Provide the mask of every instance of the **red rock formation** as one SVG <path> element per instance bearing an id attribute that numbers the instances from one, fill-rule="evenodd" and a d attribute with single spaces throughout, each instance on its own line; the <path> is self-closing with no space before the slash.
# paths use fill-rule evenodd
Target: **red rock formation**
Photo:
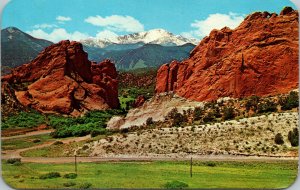
<path id="1" fill-rule="evenodd" d="M 77 116 L 88 110 L 100 110 L 119 107 L 117 73 L 114 64 L 107 60 L 98 64 L 91 63 L 88 59 L 87 53 L 83 51 L 82 45 L 78 42 L 62 41 L 48 47 L 37 56 L 32 62 L 23 65 L 12 70 L 12 74 L 2 77 L 3 85 L 10 85 L 14 90 L 17 100 L 24 106 L 33 108 L 41 112 L 48 113 L 57 113 Z"/>
<path id="2" fill-rule="evenodd" d="M 146 99 L 143 95 L 139 95 L 135 100 L 133 104 L 133 107 L 136 108 L 141 106 L 145 103 Z"/>
<path id="3" fill-rule="evenodd" d="M 180 63 L 175 61 L 169 64 L 163 65 L 159 70 L 157 76 L 156 92 L 160 93 L 168 91 L 173 91 L 180 96 L 194 100 L 201 101 L 206 101 L 218 99 L 220 97 L 244 97 L 253 95 L 264 96 L 285 93 L 298 87 L 298 12 L 290 8 L 285 8 L 280 15 L 263 12 L 257 12 L 247 16 L 240 26 L 233 30 L 226 27 L 221 30 L 213 30 L 208 37 L 205 37 L 195 49 L 191 53 L 190 58 Z"/>

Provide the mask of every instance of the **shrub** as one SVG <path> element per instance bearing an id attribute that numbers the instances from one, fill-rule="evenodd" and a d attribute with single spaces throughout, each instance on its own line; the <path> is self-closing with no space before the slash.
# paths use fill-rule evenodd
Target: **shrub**
<path id="1" fill-rule="evenodd" d="M 281 133 L 279 133 L 275 135 L 275 143 L 280 145 L 284 144 L 284 142 L 283 137 Z"/>
<path id="2" fill-rule="evenodd" d="M 215 118 L 219 118 L 222 117 L 221 112 L 219 107 L 215 107 L 214 111 L 213 109 L 213 113 L 215 117 Z"/>
<path id="3" fill-rule="evenodd" d="M 79 188 L 82 189 L 88 189 L 93 185 L 90 183 L 84 183 L 80 185 Z"/>
<path id="4" fill-rule="evenodd" d="M 155 122 L 153 122 L 153 118 L 151 117 L 150 117 L 146 120 L 146 125 L 151 125 Z"/>
<path id="5" fill-rule="evenodd" d="M 257 96 L 251 96 L 247 101 L 245 105 L 247 111 L 248 111 L 252 108 L 254 112 L 256 112 L 258 103 L 259 103 L 259 99 L 261 99 Z"/>
<path id="6" fill-rule="evenodd" d="M 264 102 L 263 102 L 258 105 L 257 112 L 260 113 L 272 112 L 276 112 L 277 111 L 277 107 L 275 103 L 269 100 L 268 100 Z"/>
<path id="7" fill-rule="evenodd" d="M 31 142 L 36 143 L 38 143 L 42 141 L 39 139 L 35 139 Z"/>
<path id="8" fill-rule="evenodd" d="M 103 135 L 107 134 L 107 130 L 104 128 L 96 128 L 98 129 L 93 129 L 91 132 L 91 137 L 95 137 L 99 135 Z"/>
<path id="9" fill-rule="evenodd" d="M 77 174 L 75 173 L 67 173 L 69 174 L 65 174 L 64 177 L 64 178 L 73 179 L 77 178 Z"/>
<path id="10" fill-rule="evenodd" d="M 281 109 L 284 110 L 289 110 L 295 108 L 297 108 L 299 105 L 299 97 L 298 92 L 293 91 L 288 95 L 289 96 L 285 98 L 281 98 L 279 102 L 281 106 Z"/>
<path id="11" fill-rule="evenodd" d="M 6 161 L 8 164 L 18 165 L 21 164 L 21 158 L 11 158 Z"/>
<path id="12" fill-rule="evenodd" d="M 67 183 L 63 183 L 64 187 L 71 187 L 76 185 L 76 183 L 74 182 L 65 182 Z"/>
<path id="13" fill-rule="evenodd" d="M 39 178 L 42 179 L 49 179 L 62 177 L 61 176 L 59 172 L 49 172 L 49 173 L 41 175 L 40 176 Z"/>
<path id="14" fill-rule="evenodd" d="M 226 120 L 233 119 L 235 117 L 234 108 L 232 107 L 225 107 L 223 110 L 223 119 Z"/>
<path id="15" fill-rule="evenodd" d="M 180 113 L 176 113 L 173 119 L 172 125 L 175 126 L 179 126 L 184 122 L 186 121 L 185 117 Z"/>
<path id="16" fill-rule="evenodd" d="M 293 147 L 299 146 L 299 133 L 298 128 L 294 128 L 292 132 L 291 130 L 288 134 L 288 139 Z"/>
<path id="17" fill-rule="evenodd" d="M 11 116 L 6 119 L 2 118 L 2 120 L 1 125 L 2 129 L 9 128 L 13 128 L 17 127 L 24 128 L 29 128 L 36 127 L 44 123 L 46 123 L 45 121 L 45 117 L 41 114 L 35 111 L 27 112 L 24 111 L 17 114 L 18 115 Z"/>
<path id="18" fill-rule="evenodd" d="M 172 182 L 167 182 L 164 186 L 164 188 L 171 189 L 183 189 L 188 187 L 188 184 L 185 183 L 180 181 L 170 181 Z"/>
<path id="19" fill-rule="evenodd" d="M 107 134 L 106 125 L 107 121 L 114 115 L 119 115 L 124 113 L 120 110 L 109 110 L 101 111 L 97 110 L 99 111 L 92 111 L 88 112 L 82 117 L 72 118 L 74 117 L 68 117 L 54 116 L 54 115 L 47 117 L 49 118 L 49 122 L 52 127 L 56 129 L 55 130 L 51 135 L 52 137 L 57 138 L 61 138 L 75 136 L 84 136 L 90 134 L 93 136 L 95 136 L 103 134 Z"/>
<path id="20" fill-rule="evenodd" d="M 127 128 L 123 128 L 119 130 L 121 131 L 120 132 L 124 134 L 129 132 L 129 129 Z"/>
<path id="21" fill-rule="evenodd" d="M 64 143 L 60 141 L 56 141 L 52 144 L 55 145 L 60 145 Z"/>
<path id="22" fill-rule="evenodd" d="M 176 115 L 178 112 L 177 108 L 174 108 L 167 114 L 166 119 L 173 119 L 177 116 Z"/>
<path id="23" fill-rule="evenodd" d="M 203 111 L 201 107 L 196 107 L 194 111 L 193 118 L 195 121 L 201 120 L 201 119 L 203 115 Z"/>
<path id="24" fill-rule="evenodd" d="M 205 165 L 211 167 L 215 167 L 216 165 L 216 163 L 214 162 L 206 162 Z"/>
<path id="25" fill-rule="evenodd" d="M 203 122 L 205 123 L 209 122 L 213 122 L 215 119 L 213 112 L 208 112 L 203 118 Z"/>

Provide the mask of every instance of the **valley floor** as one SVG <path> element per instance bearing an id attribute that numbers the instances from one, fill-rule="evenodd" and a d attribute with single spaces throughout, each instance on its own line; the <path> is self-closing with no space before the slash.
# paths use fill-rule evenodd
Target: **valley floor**
<path id="1" fill-rule="evenodd" d="M 101 135 L 92 138 L 90 135 L 82 137 L 72 137 L 61 139 L 50 138 L 49 131 L 44 131 L 17 136 L 2 138 L 2 177 L 9 185 L 15 188 L 128 188 L 168 188 L 180 185 L 190 188 L 285 188 L 289 186 L 295 181 L 298 171 L 298 147 L 292 147 L 288 139 L 288 133 L 298 126 L 298 112 L 287 112 L 266 114 L 254 117 L 209 124 L 166 128 L 151 128 L 138 131 L 108 135 Z M 78 175 L 76 179 L 64 178 L 65 174 L 74 173 L 75 151 L 77 155 L 77 169 Z M 50 172 L 58 172 L 61 177 L 50 179 L 41 179 L 40 176 Z M 274 140 L 277 133 L 283 134 L 283 144 L 276 144 Z M 11 158 L 21 158 L 21 163 L 15 164 L 6 163 Z M 192 178 L 190 174 L 190 161 L 193 157 Z"/>
<path id="2" fill-rule="evenodd" d="M 11 165 L 3 162 L 2 169 L 2 175 L 6 183 L 15 188 L 64 188 L 68 187 L 75 188 L 81 188 L 85 187 L 96 188 L 169 188 L 178 183 L 183 184 L 189 188 L 273 188 L 285 188 L 291 185 L 295 181 L 297 174 L 297 161 L 234 161 L 213 161 L 215 162 L 193 161 L 192 178 L 190 175 L 190 161 L 154 161 L 152 162 L 119 162 L 97 163 L 78 163 L 78 175 L 76 179 L 70 179 L 63 177 L 65 174 L 74 173 L 74 163 L 64 164 L 53 164 L 25 163 L 17 165 Z M 40 179 L 40 176 L 49 172 L 58 172 L 62 177 L 50 179 Z"/>

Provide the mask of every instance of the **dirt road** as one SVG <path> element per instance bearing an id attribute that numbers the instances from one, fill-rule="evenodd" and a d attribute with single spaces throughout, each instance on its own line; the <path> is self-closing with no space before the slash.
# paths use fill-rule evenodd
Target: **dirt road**
<path id="1" fill-rule="evenodd" d="M 51 129 L 49 130 L 45 130 L 37 131 L 29 132 L 23 135 L 10 136 L 6 137 L 1 137 L 1 140 L 6 140 L 20 138 L 28 137 L 33 136 L 40 135 L 49 134 L 55 130 Z"/>
<path id="2" fill-rule="evenodd" d="M 2 151 L 1 159 L 16 158 L 22 158 L 22 161 L 25 161 L 26 159 L 26 158 L 21 156 L 20 153 L 25 151 L 35 149 L 51 146 L 54 142 L 45 142 L 45 143 L 30 147 L 21 149 L 11 150 Z M 89 135 L 82 137 L 75 137 L 62 140 L 58 140 L 66 144 L 73 142 L 77 142 L 86 140 L 91 138 L 91 136 Z M 31 135 L 27 135 L 26 137 L 30 136 Z M 36 158 L 31 158 L 31 160 L 34 159 Z M 55 159 L 59 159 L 61 158 L 57 158 Z M 21 138 L 21 136 L 18 137 Z M 17 138 L 16 136 L 15 138 Z"/>
<path id="3" fill-rule="evenodd" d="M 77 162 L 107 162 L 112 161 L 110 162 L 127 161 L 185 161 L 190 160 L 191 156 L 194 160 L 203 161 L 268 161 L 291 160 L 298 160 L 298 157 L 274 157 L 252 156 L 246 156 L 224 155 L 199 155 L 179 156 L 175 154 L 171 155 L 156 155 L 151 155 L 146 156 L 136 155 L 118 155 L 111 157 L 77 157 Z M 17 158 L 21 158 L 22 162 L 43 163 L 73 163 L 76 157 L 23 157 L 19 154 L 24 151 L 40 148 L 51 146 L 54 142 L 45 142 L 45 143 L 31 147 L 22 149 L 2 151 L 1 159 Z M 26 137 L 43 134 L 47 134 L 51 132 L 51 129 L 46 131 L 39 131 L 28 133 L 24 135 L 15 136 L 9 137 L 5 137 L 5 139 L 13 139 Z M 83 137 L 76 137 L 65 139 L 60 141 L 66 144 L 67 143 L 83 141 L 92 138 L 88 135 Z"/>
<path id="4" fill-rule="evenodd" d="M 191 156 L 187 157 L 169 157 L 161 155 L 162 156 L 149 157 L 151 156 L 132 156 L 122 155 L 124 156 L 114 157 L 77 157 L 77 162 L 115 162 L 124 161 L 122 162 L 129 161 L 141 161 L 139 162 L 146 161 L 186 161 L 190 160 Z M 213 156 L 192 156 L 193 160 L 196 161 L 285 161 L 291 161 L 293 160 L 297 162 L 298 158 L 292 157 L 260 157 L 252 156 L 254 157 L 238 156 L 229 156 L 219 155 L 215 155 Z M 74 163 L 75 157 L 57 157 L 53 158 L 47 157 L 20 157 L 22 160 L 22 162 L 41 163 Z"/>

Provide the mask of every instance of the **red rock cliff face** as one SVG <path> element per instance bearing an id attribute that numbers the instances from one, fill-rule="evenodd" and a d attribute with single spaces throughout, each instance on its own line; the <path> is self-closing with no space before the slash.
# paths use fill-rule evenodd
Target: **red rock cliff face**
<path id="1" fill-rule="evenodd" d="M 78 42 L 62 41 L 57 44 L 51 45 L 39 54 L 38 57 L 31 62 L 14 69 L 10 75 L 2 77 L 2 95 L 8 87 L 14 90 L 15 96 L 18 102 L 27 107 L 30 107 L 44 113 L 57 113 L 76 116 L 88 110 L 100 110 L 119 107 L 117 73 L 114 64 L 107 60 L 98 64 L 91 63 L 88 59 L 87 53 L 83 51 L 82 45 Z"/>
<path id="2" fill-rule="evenodd" d="M 286 7 L 280 15 L 263 12 L 257 12 L 248 16 L 240 26 L 234 30 L 227 28 L 220 30 L 213 30 L 208 37 L 205 37 L 195 49 L 191 53 L 190 58 L 182 62 L 173 61 L 172 63 L 163 65 L 159 70 L 157 76 L 156 92 L 159 93 L 170 91 L 174 91 L 179 95 L 186 98 L 199 101 L 208 101 L 217 99 L 220 97 L 244 97 L 254 95 L 262 96 L 278 94 L 287 92 L 298 87 L 298 12 Z"/>

